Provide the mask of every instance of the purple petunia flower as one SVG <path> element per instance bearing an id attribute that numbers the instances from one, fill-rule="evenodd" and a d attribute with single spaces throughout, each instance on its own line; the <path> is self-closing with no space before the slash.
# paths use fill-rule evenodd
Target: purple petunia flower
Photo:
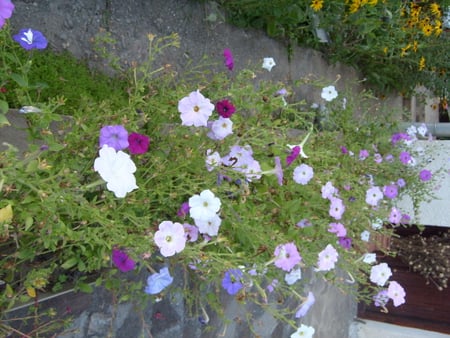
<path id="1" fill-rule="evenodd" d="M 401 188 L 402 188 L 406 186 L 406 183 L 404 179 L 403 178 L 399 178 L 397 181 L 397 186 Z"/>
<path id="2" fill-rule="evenodd" d="M 184 227 L 186 240 L 190 242 L 194 242 L 197 241 L 199 233 L 199 231 L 198 227 L 191 225 L 187 223 L 184 223 L 183 226 Z"/>
<path id="3" fill-rule="evenodd" d="M 128 137 L 129 149 L 130 153 L 134 155 L 137 154 L 142 154 L 144 153 L 148 151 L 150 140 L 148 136 L 137 133 L 131 133 Z"/>
<path id="4" fill-rule="evenodd" d="M 159 293 L 173 282 L 173 277 L 171 276 L 167 267 L 161 268 L 159 273 L 155 273 L 149 276 L 147 280 L 147 284 L 145 288 L 145 293 L 153 295 L 153 294 L 157 294 Z"/>
<path id="5" fill-rule="evenodd" d="M 287 156 L 286 161 L 287 166 L 289 166 L 299 155 L 301 151 L 301 147 L 299 146 L 294 146 L 291 151 L 291 153 Z"/>
<path id="6" fill-rule="evenodd" d="M 243 285 L 241 281 L 243 276 L 243 274 L 241 270 L 237 269 L 231 269 L 227 271 L 226 271 L 223 279 L 222 280 L 222 287 L 229 293 L 227 294 L 233 295 L 237 294 L 243 287 Z"/>
<path id="7" fill-rule="evenodd" d="M 189 202 L 183 202 L 180 207 L 178 211 L 177 212 L 177 216 L 183 218 L 189 213 L 190 205 L 189 207 Z"/>
<path id="8" fill-rule="evenodd" d="M 298 311 L 296 312 L 295 317 L 295 318 L 299 318 L 304 317 L 315 302 L 315 298 L 312 292 L 309 292 L 307 298 L 302 304 Z"/>
<path id="9" fill-rule="evenodd" d="M 233 104 L 229 101 L 225 99 L 217 102 L 215 107 L 219 115 L 224 118 L 229 118 L 235 113 L 236 109 Z"/>
<path id="10" fill-rule="evenodd" d="M 330 223 L 329 225 L 328 232 L 335 233 L 337 237 L 342 237 L 346 236 L 347 232 L 347 231 L 344 225 L 340 223 Z"/>
<path id="11" fill-rule="evenodd" d="M 13 3 L 11 1 L 7 0 L 0 0 L 0 28 L 2 28 L 5 23 L 6 19 L 9 19 L 12 15 L 12 13 L 15 7 Z"/>
<path id="12" fill-rule="evenodd" d="M 394 224 L 399 224 L 401 220 L 402 215 L 399 209 L 392 207 L 391 210 L 389 217 L 389 221 Z"/>
<path id="13" fill-rule="evenodd" d="M 13 39 L 20 44 L 23 48 L 27 50 L 36 49 L 45 49 L 48 43 L 44 35 L 39 31 L 29 28 L 20 30 L 18 34 L 13 36 Z"/>
<path id="14" fill-rule="evenodd" d="M 419 176 L 420 180 L 426 182 L 424 181 L 429 181 L 431 179 L 432 175 L 432 173 L 428 170 L 425 169 L 423 170 L 419 173 Z"/>
<path id="15" fill-rule="evenodd" d="M 384 186 L 383 190 L 384 196 L 385 196 L 390 199 L 394 199 L 398 194 L 398 190 L 397 185 L 393 184 L 385 186 Z"/>
<path id="16" fill-rule="evenodd" d="M 113 249 L 112 252 L 112 260 L 113 262 L 120 271 L 125 272 L 132 270 L 135 268 L 135 261 L 128 256 L 124 251 Z"/>
<path id="17" fill-rule="evenodd" d="M 359 159 L 361 160 L 365 160 L 369 155 L 369 154 L 368 150 L 364 149 L 362 149 L 361 151 L 360 149 L 359 155 Z"/>
<path id="18" fill-rule="evenodd" d="M 310 220 L 306 219 L 303 219 L 297 223 L 296 226 L 302 228 L 308 227 L 313 225 L 312 224 Z"/>
<path id="19" fill-rule="evenodd" d="M 341 149 L 341 153 L 344 154 L 348 154 L 349 153 L 348 149 L 344 146 L 341 146 L 340 149 Z"/>
<path id="20" fill-rule="evenodd" d="M 233 70 L 234 65 L 234 61 L 233 56 L 231 50 L 227 48 L 228 49 L 224 49 L 223 53 L 224 59 L 224 64 L 230 71 Z"/>
<path id="21" fill-rule="evenodd" d="M 348 237 L 339 237 L 338 240 L 339 245 L 345 249 L 347 250 L 351 248 L 352 243 L 352 239 Z"/>
<path id="22" fill-rule="evenodd" d="M 274 254 L 276 258 L 274 263 L 276 267 L 280 268 L 285 271 L 291 271 L 294 266 L 299 263 L 302 259 L 294 243 L 287 243 L 278 245 L 275 249 Z"/>
<path id="23" fill-rule="evenodd" d="M 407 152 L 404 151 L 400 153 L 399 158 L 402 163 L 406 165 L 407 164 L 411 161 L 411 155 Z"/>
<path id="24" fill-rule="evenodd" d="M 129 146 L 128 137 L 128 133 L 124 126 L 120 125 L 109 125 L 101 128 L 100 132 L 99 143 L 101 149 L 105 144 L 113 148 L 117 151 L 127 148 Z"/>

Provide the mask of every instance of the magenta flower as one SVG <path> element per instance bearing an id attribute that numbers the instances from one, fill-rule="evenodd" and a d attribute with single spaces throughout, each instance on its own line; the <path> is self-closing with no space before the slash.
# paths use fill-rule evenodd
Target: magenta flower
<path id="1" fill-rule="evenodd" d="M 432 175 L 432 173 L 428 170 L 425 169 L 423 170 L 419 173 L 419 176 L 420 180 L 426 182 L 424 181 L 429 181 L 431 179 Z"/>
<path id="2" fill-rule="evenodd" d="M 224 118 L 229 118 L 235 113 L 236 109 L 233 104 L 229 101 L 225 99 L 217 102 L 215 107 L 219 115 Z"/>
<path id="3" fill-rule="evenodd" d="M 372 206 L 377 206 L 379 201 L 383 198 L 383 194 L 380 188 L 376 186 L 372 186 L 374 187 L 369 188 L 366 193 L 366 200 L 365 198 L 366 203 Z"/>
<path id="4" fill-rule="evenodd" d="M 180 113 L 180 117 L 182 121 L 182 125 L 187 126 L 194 126 L 198 127 L 203 126 L 207 127 L 207 122 L 209 117 L 211 116 L 214 109 L 214 105 L 197 90 L 198 91 L 191 92 L 188 96 L 181 99 L 178 104 L 178 110 Z"/>
<path id="5" fill-rule="evenodd" d="M 293 178 L 296 183 L 300 184 L 305 185 L 312 179 L 314 175 L 313 168 L 306 164 L 300 164 L 302 165 L 298 166 L 294 169 Z"/>
<path id="6" fill-rule="evenodd" d="M 0 28 L 2 28 L 5 23 L 6 19 L 9 19 L 12 15 L 12 13 L 15 7 L 13 3 L 11 1 L 7 0 L 0 0 Z"/>
<path id="7" fill-rule="evenodd" d="M 295 318 L 299 318 L 304 317 L 315 302 L 315 298 L 312 292 L 309 292 L 307 298 L 302 304 L 298 311 L 296 312 L 295 317 Z"/>
<path id="8" fill-rule="evenodd" d="M 233 295 L 237 294 L 243 287 L 242 279 L 243 275 L 242 271 L 238 269 L 231 269 L 227 271 L 226 270 L 224 277 L 222 281 L 222 287 L 229 293 L 227 294 Z"/>
<path id="9" fill-rule="evenodd" d="M 352 239 L 348 237 L 339 237 L 338 240 L 339 245 L 345 249 L 347 250 L 351 248 L 352 244 Z"/>
<path id="10" fill-rule="evenodd" d="M 180 223 L 168 221 L 164 221 L 159 225 L 159 229 L 154 235 L 154 241 L 159 248 L 162 256 L 169 257 L 174 255 L 184 250 L 186 242 L 185 232 L 184 227 Z"/>
<path id="11" fill-rule="evenodd" d="M 120 271 L 125 272 L 132 270 L 135 268 L 135 261 L 128 256 L 124 251 L 113 249 L 112 252 L 112 260 L 113 262 Z"/>
<path id="12" fill-rule="evenodd" d="M 287 166 L 289 166 L 299 155 L 301 151 L 301 147 L 297 145 L 298 146 L 294 146 L 291 150 L 291 153 L 287 156 L 286 161 Z"/>
<path id="13" fill-rule="evenodd" d="M 109 125 L 101 128 L 100 132 L 99 143 L 101 149 L 105 144 L 113 148 L 117 151 L 125 149 L 129 146 L 128 137 L 128 133 L 124 126 L 120 125 Z"/>
<path id="14" fill-rule="evenodd" d="M 397 185 L 393 184 L 385 186 L 384 185 L 383 191 L 384 195 L 388 198 L 390 199 L 394 199 L 398 194 L 398 190 Z"/>
<path id="15" fill-rule="evenodd" d="M 405 295 L 406 295 L 405 291 L 401 285 L 395 281 L 391 281 L 388 288 L 387 292 L 387 296 L 391 299 L 392 299 L 395 307 L 397 307 L 405 303 Z"/>
<path id="16" fill-rule="evenodd" d="M 154 294 L 158 294 L 173 282 L 173 277 L 171 276 L 167 267 L 161 268 L 159 273 L 155 273 L 149 276 L 147 280 L 147 284 L 145 288 L 145 293 L 153 295 Z"/>
<path id="17" fill-rule="evenodd" d="M 13 36 L 13 39 L 20 44 L 23 48 L 27 50 L 36 49 L 45 49 L 48 43 L 44 35 L 39 31 L 33 30 L 30 28 L 20 30 L 18 34 Z"/>
<path id="18" fill-rule="evenodd" d="M 348 149 L 344 146 L 340 146 L 341 152 L 343 154 L 348 154 L 349 153 Z"/>
<path id="19" fill-rule="evenodd" d="M 345 211 L 345 205 L 344 205 L 342 200 L 338 198 L 333 197 L 329 200 L 331 201 L 329 212 L 329 215 L 337 220 L 339 220 L 341 219 L 343 214 Z"/>
<path id="20" fill-rule="evenodd" d="M 328 232 L 334 233 L 338 236 L 336 237 L 342 237 L 346 236 L 347 232 L 346 229 L 343 224 L 339 223 L 330 223 L 329 225 Z"/>
<path id="21" fill-rule="evenodd" d="M 328 244 L 324 250 L 319 253 L 318 257 L 318 261 L 317 265 L 318 265 L 317 271 L 329 271 L 335 267 L 335 263 L 337 262 L 338 258 L 338 253 L 331 244 Z"/>
<path id="22" fill-rule="evenodd" d="M 224 64 L 230 71 L 233 70 L 234 65 L 234 61 L 233 56 L 230 49 L 226 48 L 228 49 L 224 49 L 223 53 L 224 59 Z"/>
<path id="23" fill-rule="evenodd" d="M 399 158 L 402 163 L 406 165 L 407 164 L 411 161 L 411 155 L 407 152 L 404 151 L 400 153 Z"/>
<path id="24" fill-rule="evenodd" d="M 276 258 L 274 262 L 275 266 L 285 271 L 291 271 L 294 266 L 299 263 L 302 259 L 294 243 L 287 243 L 278 245 L 275 249 L 274 254 Z"/>
<path id="25" fill-rule="evenodd" d="M 136 133 L 131 133 L 128 137 L 129 149 L 130 153 L 134 155 L 137 154 L 142 154 L 148 151 L 150 140 L 148 136 Z"/>

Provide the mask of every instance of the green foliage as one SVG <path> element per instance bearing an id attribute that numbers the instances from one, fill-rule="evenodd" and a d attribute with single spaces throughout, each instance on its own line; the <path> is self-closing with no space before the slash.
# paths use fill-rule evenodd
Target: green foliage
<path id="1" fill-rule="evenodd" d="M 380 188 L 401 177 L 407 182 L 408 189 L 400 192 L 426 196 L 426 185 L 418 180 L 416 169 L 397 161 L 376 163 L 372 155 L 374 149 L 383 156 L 391 154 L 397 159 L 402 147 L 394 147 L 390 141 L 391 133 L 396 130 L 395 122 L 387 115 L 380 117 L 368 111 L 358 118 L 354 111 L 367 100 L 367 93 L 339 93 L 339 98 L 332 102 L 321 102 L 324 110 L 302 109 L 303 104 L 275 94 L 284 86 L 290 94 L 306 83 L 299 79 L 291 89 L 282 83 L 258 81 L 260 69 L 247 69 L 235 74 L 222 72 L 210 74 L 193 67 L 181 79 L 169 70 L 154 66 L 155 55 L 179 45 L 178 36 L 166 37 L 149 36 L 149 57 L 146 63 L 132 66 L 122 74 L 128 96 L 125 100 L 103 96 L 103 88 L 88 95 L 89 85 L 81 85 L 82 99 L 73 102 L 71 117 L 66 115 L 65 105 L 71 95 L 48 91 L 55 95 L 41 104 L 42 112 L 27 115 L 30 135 L 48 147 L 33 146 L 22 156 L 13 147 L 0 153 L 0 209 L 4 210 L 0 243 L 0 278 L 6 285 L 0 296 L 0 310 L 4 311 L 19 302 L 35 299 L 37 294 L 52 288 L 57 290 L 68 284 L 86 292 L 93 290 L 85 275 L 100 273 L 96 283 L 119 291 L 119 300 L 156 298 L 142 293 L 144 281 L 121 283 L 111 262 L 111 252 L 115 247 L 125 250 L 132 259 L 140 262 L 138 271 L 152 271 L 163 264 L 173 270 L 182 269 L 185 279 L 183 287 L 189 299 L 194 294 L 199 312 L 207 304 L 218 307 L 221 282 L 225 270 L 238 268 L 244 271 L 244 286 L 239 295 L 243 301 L 252 301 L 274 311 L 275 317 L 296 325 L 291 318 L 297 308 L 274 309 L 265 289 L 272 279 L 284 280 L 285 272 L 273 265 L 275 248 L 280 244 L 294 243 L 303 259 L 299 265 L 303 269 L 317 267 L 318 254 L 330 243 L 339 253 L 338 269 L 347 275 L 342 279 L 336 271 L 318 272 L 326 279 L 345 289 L 350 289 L 345 279 L 352 278 L 370 290 L 360 294 L 367 298 L 378 289 L 367 280 L 370 265 L 361 262 L 368 246 L 359 236 L 364 229 L 373 235 L 393 233 L 389 226 L 375 231 L 370 224 L 375 220 L 388 218 L 392 203 L 385 198 L 376 209 L 369 207 L 365 200 L 370 178 Z M 149 152 L 131 157 L 137 168 L 135 175 L 138 187 L 123 198 L 116 198 L 92 167 L 98 155 L 99 131 L 104 125 L 122 125 L 128 130 L 147 135 L 151 140 Z M 183 251 L 171 257 L 162 257 L 153 236 L 162 221 L 195 222 L 188 217 L 177 216 L 179 205 L 208 188 L 221 200 L 220 215 L 222 222 L 218 235 L 187 243 Z M 179 100 L 198 89 L 214 103 L 225 98 L 233 102 L 238 111 L 233 117 L 233 134 L 220 141 L 209 139 L 207 128 L 182 126 L 177 108 Z M 233 145 L 250 146 L 262 169 L 252 178 L 229 166 L 221 165 L 211 172 L 205 169 L 205 155 L 211 150 L 225 156 Z M 348 250 L 336 244 L 336 235 L 328 231 L 329 223 L 334 221 L 329 212 L 329 201 L 321 196 L 321 189 L 328 182 L 332 182 L 347 207 L 342 220 L 354 245 Z M 314 168 L 314 177 L 306 186 L 293 182 L 293 172 L 302 162 Z M 285 160 L 290 151 L 287 145 L 300 144 L 303 139 L 302 150 L 310 157 L 299 157 L 288 167 Z M 300 304 L 303 298 L 294 288 L 282 283 L 277 292 L 283 297 L 293 297 Z M 371 151 L 371 158 L 364 160 L 340 153 L 343 145 L 356 154 L 363 149 Z M 281 186 L 272 171 L 278 157 L 285 175 Z M 51 67 L 63 64 L 61 60 L 47 64 L 46 73 L 53 77 L 59 73 Z M 35 91 L 21 85 L 25 98 L 33 99 Z M 296 223 L 307 218 L 314 226 L 299 229 Z M 325 113 L 326 123 L 317 124 L 317 118 Z M 342 97 L 348 98 L 343 108 Z M 32 66 L 41 64 L 33 59 Z M 253 268 L 258 274 L 249 274 Z M 198 269 L 189 268 L 194 263 Z"/>
<path id="2" fill-rule="evenodd" d="M 414 89 L 417 85 L 424 85 L 439 95 L 448 87 L 450 61 L 446 53 L 450 47 L 450 33 L 442 28 L 443 10 L 450 6 L 450 1 L 426 1 L 420 2 L 406 1 L 340 1 L 316 0 L 312 1 L 284 0 L 273 1 L 269 0 L 224 0 L 218 1 L 227 14 L 227 19 L 232 23 L 241 27 L 252 27 L 264 30 L 271 36 L 285 41 L 290 52 L 292 46 L 297 44 L 319 50 L 332 62 L 341 62 L 355 67 L 360 70 L 375 89 L 386 94 L 394 89 L 407 93 Z M 328 43 L 321 42 L 317 35 L 317 29 L 323 29 L 327 35 Z"/>

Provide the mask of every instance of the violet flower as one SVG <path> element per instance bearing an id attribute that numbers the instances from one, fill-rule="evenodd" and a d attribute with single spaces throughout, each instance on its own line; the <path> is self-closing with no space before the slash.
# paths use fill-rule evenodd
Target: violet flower
<path id="1" fill-rule="evenodd" d="M 241 281 L 243 276 L 243 274 L 241 270 L 237 269 L 231 269 L 227 271 L 226 270 L 224 277 L 222 281 L 222 287 L 229 293 L 227 294 L 233 295 L 237 294 L 243 287 L 243 285 Z"/>
<path id="2" fill-rule="evenodd" d="M 134 269 L 135 267 L 135 261 L 128 256 L 124 251 L 113 249 L 112 252 L 112 260 L 113 262 L 119 270 L 123 272 L 127 272 Z"/>
<path id="3" fill-rule="evenodd" d="M 23 48 L 27 50 L 36 49 L 45 49 L 48 43 L 44 35 L 39 31 L 29 28 L 20 30 L 18 34 L 13 36 L 13 39 L 20 44 Z"/>
<path id="4" fill-rule="evenodd" d="M 117 151 L 125 149 L 129 146 L 128 133 L 124 126 L 120 125 L 109 125 L 101 128 L 100 132 L 99 143 L 100 148 L 106 145 L 113 148 Z"/>

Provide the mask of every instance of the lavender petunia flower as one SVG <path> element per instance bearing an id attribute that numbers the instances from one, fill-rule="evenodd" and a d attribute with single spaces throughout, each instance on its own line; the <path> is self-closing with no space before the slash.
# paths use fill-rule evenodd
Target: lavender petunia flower
<path id="1" fill-rule="evenodd" d="M 13 39 L 20 44 L 23 48 L 27 50 L 36 49 L 45 49 L 48 43 L 44 35 L 39 31 L 29 28 L 20 30 L 18 34 L 13 36 Z"/>
<path id="2" fill-rule="evenodd" d="M 423 170 L 419 173 L 419 176 L 420 180 L 426 182 L 424 181 L 429 181 L 431 179 L 432 175 L 430 171 L 425 169 Z"/>
<path id="3" fill-rule="evenodd" d="M 377 307 L 384 307 L 387 303 L 389 300 L 388 291 L 385 289 L 378 292 L 374 297 L 373 295 L 374 305 Z"/>
<path id="4" fill-rule="evenodd" d="M 404 289 L 399 283 L 395 281 L 391 281 L 388 288 L 387 292 L 387 296 L 391 299 L 392 299 L 395 307 L 397 307 L 405 303 L 405 296 L 406 294 Z"/>
<path id="5" fill-rule="evenodd" d="M 393 184 L 385 186 L 384 186 L 383 190 L 384 196 L 385 196 L 390 199 L 394 199 L 398 194 L 398 190 L 397 185 Z"/>
<path id="6" fill-rule="evenodd" d="M 297 248 L 294 243 L 288 243 L 284 244 L 281 244 L 276 247 L 274 253 L 276 257 L 274 264 L 279 268 L 285 271 L 291 271 L 295 265 L 297 265 L 302 259 L 300 255 L 297 250 Z"/>
<path id="7" fill-rule="evenodd" d="M 330 244 L 328 244 L 324 250 L 319 253 L 318 257 L 318 261 L 317 265 L 318 265 L 317 271 L 329 271 L 335 267 L 335 263 L 337 262 L 338 258 L 338 253 L 334 247 Z"/>
<path id="8" fill-rule="evenodd" d="M 173 282 L 173 277 L 171 276 L 167 267 L 161 268 L 159 273 L 155 273 L 149 276 L 147 280 L 147 285 L 145 288 L 145 293 L 153 295 L 159 293 L 163 290 Z"/>
<path id="9" fill-rule="evenodd" d="M 243 274 L 241 270 L 237 269 L 231 269 L 227 271 L 226 270 L 224 277 L 222 281 L 222 287 L 229 293 L 227 294 L 233 295 L 237 294 L 243 287 L 243 285 L 241 281 L 243 276 Z"/>
<path id="10" fill-rule="evenodd" d="M 214 109 L 214 105 L 197 90 L 198 91 L 191 92 L 188 96 L 181 99 L 178 104 L 178 110 L 180 113 L 180 117 L 182 121 L 182 125 L 187 126 L 194 126 L 198 127 L 203 126 L 207 127 L 207 122 L 209 117 L 211 116 Z"/>
<path id="11" fill-rule="evenodd" d="M 293 178 L 296 183 L 300 184 L 305 185 L 312 179 L 314 175 L 313 168 L 308 165 L 304 164 L 300 164 L 302 165 L 298 166 L 294 169 Z"/>
<path id="12" fill-rule="evenodd" d="M 309 292 L 307 298 L 302 304 L 298 311 L 296 312 L 295 317 L 295 318 L 299 318 L 304 317 L 315 302 L 315 298 L 312 292 Z"/>
<path id="13" fill-rule="evenodd" d="M 345 249 L 347 250 L 351 248 L 352 243 L 352 239 L 348 237 L 339 237 L 338 240 L 339 245 Z"/>
<path id="14" fill-rule="evenodd" d="M 343 214 L 345 211 L 345 206 L 342 200 L 338 198 L 332 197 L 330 200 L 331 203 L 330 204 L 329 215 L 337 220 L 339 220 L 341 219 Z"/>
<path id="15" fill-rule="evenodd" d="M 100 133 L 99 142 L 99 146 L 102 147 L 106 145 L 113 148 L 117 151 L 125 149 L 129 146 L 128 133 L 124 126 L 120 125 L 109 125 L 101 128 Z"/>

